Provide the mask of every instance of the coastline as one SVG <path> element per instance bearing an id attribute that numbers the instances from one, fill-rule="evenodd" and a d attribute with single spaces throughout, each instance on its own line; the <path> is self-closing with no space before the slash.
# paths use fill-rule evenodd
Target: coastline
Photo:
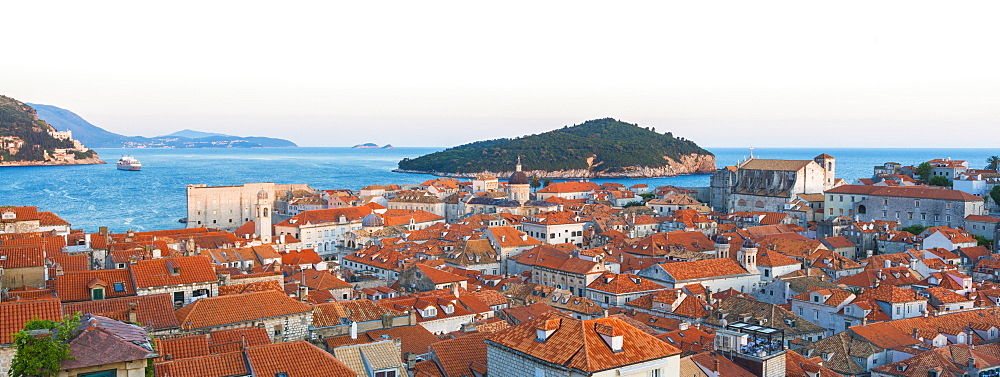
<path id="1" fill-rule="evenodd" d="M 708 175 L 713 174 L 718 170 L 710 171 L 699 171 L 657 175 L 618 173 L 598 173 L 578 174 L 576 169 L 572 171 L 556 171 L 552 172 L 538 171 L 525 171 L 524 173 L 530 177 L 537 177 L 541 179 L 635 179 L 658 178 L 665 178 L 690 175 Z M 486 171 L 474 173 L 454 173 L 422 171 L 399 169 L 394 169 L 390 172 L 409 174 L 423 174 L 441 177 L 456 178 L 473 178 L 478 175 L 485 174 L 493 175 L 499 178 L 505 178 L 514 172 L 492 172 Z"/>
<path id="2" fill-rule="evenodd" d="M 96 158 L 88 159 L 69 161 L 30 161 L 8 162 L 0 162 L 0 167 L 19 167 L 42 166 L 61 166 L 84 165 L 93 165 L 108 164 L 104 161 Z"/>

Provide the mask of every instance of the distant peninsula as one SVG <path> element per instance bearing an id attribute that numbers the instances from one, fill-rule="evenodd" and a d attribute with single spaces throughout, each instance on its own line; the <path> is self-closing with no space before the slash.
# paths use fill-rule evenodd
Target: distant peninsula
<path id="1" fill-rule="evenodd" d="M 83 143 L 95 148 L 250 148 L 273 147 L 297 147 L 295 143 L 284 139 L 264 137 L 245 137 L 191 130 L 187 129 L 158 137 L 127 136 L 111 132 L 90 123 L 71 111 L 50 105 L 34 104 L 28 104 L 37 110 L 38 117 L 58 129 L 70 131 Z"/>
<path id="2" fill-rule="evenodd" d="M 384 145 L 386 146 L 379 147 L 379 145 L 374 143 L 365 143 L 363 144 L 358 144 L 351 147 L 351 148 L 356 149 L 394 149 L 395 147 L 390 144 Z"/>
<path id="3" fill-rule="evenodd" d="M 399 162 L 396 172 L 429 174 L 454 177 L 470 177 L 487 172 L 502 177 L 511 174 L 519 156 L 527 175 L 542 178 L 635 178 L 666 177 L 687 174 L 711 173 L 716 171 L 714 155 L 693 142 L 682 137 L 674 137 L 671 132 L 659 133 L 653 128 L 643 127 L 609 118 L 588 121 L 539 134 L 474 142 L 411 159 L 407 158 Z"/>
<path id="4" fill-rule="evenodd" d="M 99 159 L 98 154 L 73 137 L 72 132 L 61 132 L 37 116 L 36 110 L 27 104 L 12 98 L 0 95 L 0 166 L 34 166 L 104 164 L 105 162 Z"/>

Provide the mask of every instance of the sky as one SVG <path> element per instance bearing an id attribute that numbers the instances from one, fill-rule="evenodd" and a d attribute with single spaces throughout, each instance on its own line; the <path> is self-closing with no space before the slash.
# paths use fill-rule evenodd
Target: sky
<path id="1" fill-rule="evenodd" d="M 599 1 L 410 1 L 249 2 L 245 1 L 17 1 L 3 5 L 4 52 L 0 56 L 0 93 L 20 100 L 63 107 L 108 130 L 128 135 L 157 136 L 184 129 L 240 135 L 288 138 L 302 146 L 347 146 L 367 142 L 405 146 L 450 146 L 478 140 L 537 133 L 598 118 L 610 117 L 686 137 L 706 147 L 997 147 L 1000 124 L 1000 3 L 993 1 L 942 2 L 900 1 Z"/>

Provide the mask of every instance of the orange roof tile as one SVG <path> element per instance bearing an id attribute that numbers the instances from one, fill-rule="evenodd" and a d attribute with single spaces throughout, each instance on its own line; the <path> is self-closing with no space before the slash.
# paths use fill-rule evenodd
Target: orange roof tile
<path id="1" fill-rule="evenodd" d="M 357 374 L 340 361 L 335 358 L 329 353 L 303 340 L 252 347 L 245 350 L 251 368 L 258 376 L 275 376 L 280 372 L 284 372 L 290 377 L 306 377 L 319 375 L 333 377 L 356 377 Z"/>
<path id="2" fill-rule="evenodd" d="M 62 308 L 58 299 L 41 299 L 43 300 L 20 301 L 6 302 L 0 303 L 0 345 L 13 343 L 14 334 L 22 330 L 28 321 L 36 319 L 58 321 L 62 320 L 63 314 Z"/>
<path id="3" fill-rule="evenodd" d="M 137 288 L 146 288 L 161 287 L 187 284 L 210 283 L 218 280 L 213 264 L 207 256 L 198 255 L 183 257 L 163 258 L 148 260 L 141 260 L 130 266 Z M 178 267 L 177 274 L 170 270 Z"/>
<path id="4" fill-rule="evenodd" d="M 722 258 L 718 259 L 709 259 L 705 260 L 659 264 L 667 273 L 677 281 L 681 281 L 703 279 L 725 276 L 744 274 L 749 273 L 741 265 L 734 260 L 727 258 Z"/>
<path id="5" fill-rule="evenodd" d="M 55 278 L 54 286 L 57 294 L 62 301 L 80 301 L 92 299 L 91 283 L 97 280 L 104 286 L 104 297 L 110 298 L 136 295 L 136 291 L 129 270 L 121 269 L 108 269 L 106 270 L 92 270 L 76 272 L 69 272 Z"/>
<path id="6" fill-rule="evenodd" d="M 266 318 L 291 315 L 311 311 L 312 307 L 277 291 L 265 291 L 261 292 L 202 298 L 176 311 L 177 318 L 183 330 L 190 330 L 207 328 L 248 322 Z"/>

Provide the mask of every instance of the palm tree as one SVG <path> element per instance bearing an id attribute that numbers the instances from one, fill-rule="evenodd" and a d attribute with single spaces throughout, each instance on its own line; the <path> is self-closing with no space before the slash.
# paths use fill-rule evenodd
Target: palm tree
<path id="1" fill-rule="evenodd" d="M 1000 156 L 992 156 L 988 158 L 987 159 L 987 164 L 986 169 L 989 170 L 998 170 L 999 167 L 1000 169 Z"/>

